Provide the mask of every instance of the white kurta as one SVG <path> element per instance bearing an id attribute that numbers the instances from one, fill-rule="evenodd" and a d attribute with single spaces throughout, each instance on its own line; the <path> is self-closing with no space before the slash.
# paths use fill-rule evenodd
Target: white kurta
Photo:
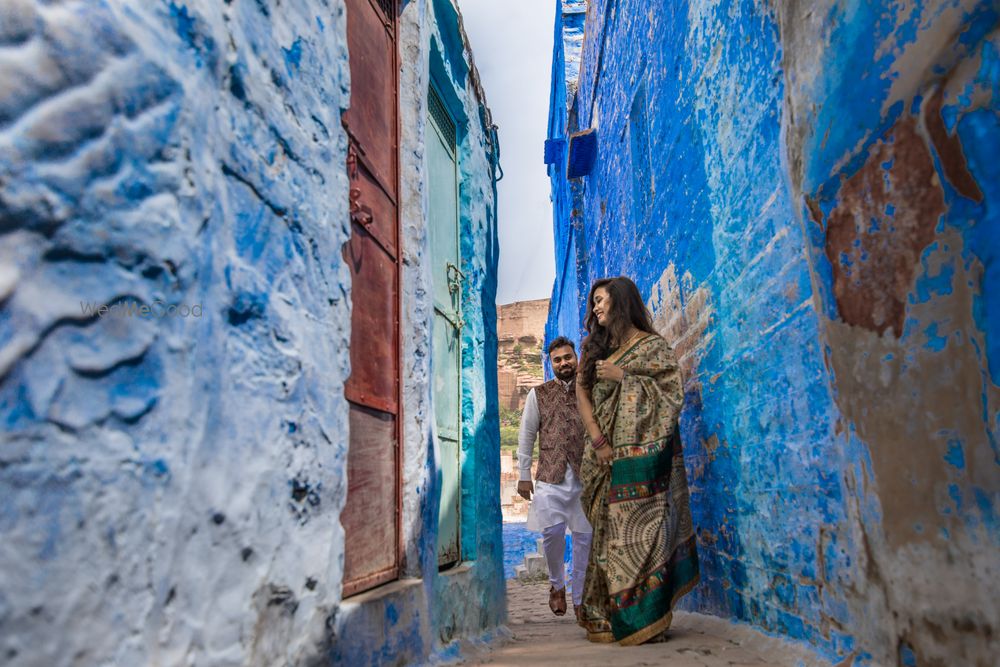
<path id="1" fill-rule="evenodd" d="M 582 485 L 573 472 L 571 467 L 567 462 L 565 475 L 562 483 L 554 484 L 538 481 L 534 485 L 534 492 L 528 514 L 526 528 L 538 532 L 549 527 L 564 523 L 571 532 L 582 533 L 590 533 L 592 529 L 583 512 L 580 500 Z M 531 469 L 535 442 L 538 433 L 540 420 L 535 393 L 533 388 L 527 396 L 519 433 L 518 461 L 520 481 L 531 481 Z"/>

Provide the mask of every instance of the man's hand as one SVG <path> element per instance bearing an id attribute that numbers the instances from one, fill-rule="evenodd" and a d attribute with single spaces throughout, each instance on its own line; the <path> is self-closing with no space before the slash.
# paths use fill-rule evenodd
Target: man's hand
<path id="1" fill-rule="evenodd" d="M 528 481 L 519 481 L 517 487 L 517 493 L 523 498 L 530 501 L 533 490 L 533 484 L 530 480 Z"/>

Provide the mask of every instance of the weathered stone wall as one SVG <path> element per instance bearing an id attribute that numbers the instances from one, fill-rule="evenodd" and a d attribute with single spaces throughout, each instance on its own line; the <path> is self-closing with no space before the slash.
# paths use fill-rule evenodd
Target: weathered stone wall
<path id="1" fill-rule="evenodd" d="M 0 7 L 0 260 L 2 279 L 0 398 L 4 432 L 0 458 L 0 653 L 5 664 L 265 664 L 306 659 L 339 595 L 342 551 L 338 514 L 343 501 L 346 415 L 341 386 L 348 369 L 350 280 L 339 251 L 347 236 L 345 142 L 339 116 L 348 103 L 348 72 L 341 4 L 302 0 L 290 2 L 166 2 L 13 0 Z M 129 316 L 127 307 L 153 306 L 150 317 Z M 118 305 L 114 314 L 89 313 L 89 306 Z M 184 307 L 170 316 L 162 304 Z"/>
<path id="2" fill-rule="evenodd" d="M 345 499 L 348 428 L 342 384 L 349 372 L 350 276 L 340 251 L 349 234 L 345 136 L 340 121 L 350 87 L 342 0 L 176 0 L 9 0 L 0 4 L 0 419 L 0 662 L 6 665 L 116 664 L 268 665 L 329 663 L 347 655 L 361 665 L 394 655 L 420 660 L 439 650 L 455 651 L 453 638 L 481 635 L 498 625 L 504 614 L 496 462 L 495 309 L 496 243 L 484 97 L 465 72 L 455 103 L 469 114 L 463 178 L 465 305 L 467 460 L 475 462 L 474 475 L 497 482 L 467 489 L 470 556 L 479 560 L 449 582 L 438 576 L 435 557 L 437 506 L 430 389 L 429 284 L 422 262 L 426 240 L 419 124 L 408 125 L 402 194 L 404 270 L 404 532 L 407 576 L 423 580 L 340 604 L 344 536 L 338 520 Z M 404 123 L 424 103 L 430 39 L 458 44 L 460 57 L 472 62 L 458 23 L 425 21 L 427 2 L 410 1 L 402 23 L 406 35 L 402 64 Z M 446 627 L 430 608 L 446 595 L 462 621 Z M 406 91 L 407 77 L 422 85 Z M 150 306 L 145 317 L 129 309 Z"/>
<path id="3" fill-rule="evenodd" d="M 677 2 L 651 13 L 643 2 L 590 2 L 578 79 L 570 66 L 579 7 L 563 1 L 556 48 L 550 137 L 594 126 L 599 134 L 598 162 L 589 177 L 567 183 L 564 157 L 550 168 L 556 205 L 557 278 L 548 330 L 581 321 L 586 287 L 598 276 L 624 274 L 634 277 L 653 308 L 658 329 L 675 344 L 687 379 L 683 431 L 704 580 L 687 604 L 809 641 L 848 664 L 992 665 L 991 641 L 1000 630 L 997 506 L 1000 498 L 997 277 L 999 182 L 994 154 L 1000 145 L 997 25 L 1000 8 L 996 2 Z"/>
<path id="4" fill-rule="evenodd" d="M 1000 213 L 1000 167 L 994 157 L 1000 149 L 1000 2 L 936 2 L 873 8 L 862 5 L 839 17 L 833 3 L 788 3 L 777 14 L 786 51 L 785 135 L 790 186 L 803 227 L 828 371 L 838 415 L 837 438 L 856 466 L 844 475 L 846 489 L 860 499 L 852 513 L 855 541 L 861 548 L 853 567 L 866 590 L 845 595 L 853 617 L 882 619 L 874 628 L 856 630 L 865 644 L 892 648 L 904 665 L 912 652 L 917 664 L 993 664 L 990 647 L 1000 629 L 1000 524 Z M 829 49 L 818 51 L 805 45 L 828 41 Z M 869 76 L 851 76 L 864 61 Z"/>

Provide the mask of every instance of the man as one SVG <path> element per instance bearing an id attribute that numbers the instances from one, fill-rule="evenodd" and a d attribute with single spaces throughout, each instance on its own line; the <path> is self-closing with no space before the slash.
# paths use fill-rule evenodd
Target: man
<path id="1" fill-rule="evenodd" d="M 575 610 L 578 620 L 591 540 L 591 528 L 582 510 L 581 501 L 580 466 L 584 449 L 584 428 L 577 409 L 575 390 L 577 359 L 573 343 L 565 337 L 558 337 L 548 345 L 548 353 L 555 378 L 531 390 L 526 399 L 519 434 L 518 456 L 520 479 L 516 490 L 520 496 L 532 501 L 526 525 L 529 530 L 541 531 L 550 584 L 549 606 L 555 615 L 562 616 L 566 613 L 565 580 L 565 537 L 567 528 L 572 532 L 572 593 Z M 536 434 L 539 440 L 539 462 L 536 474 L 537 489 L 531 479 L 531 470 Z"/>

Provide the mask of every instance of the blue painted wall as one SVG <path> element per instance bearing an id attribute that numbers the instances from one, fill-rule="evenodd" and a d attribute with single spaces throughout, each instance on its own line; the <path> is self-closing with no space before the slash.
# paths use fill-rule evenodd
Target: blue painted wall
<path id="1" fill-rule="evenodd" d="M 131 664 L 196 662 L 281 662 L 306 658 L 318 648 L 307 639 L 339 600 L 343 539 L 337 519 L 345 492 L 346 408 L 340 389 L 349 369 L 350 280 L 339 251 L 347 236 L 346 140 L 339 121 L 350 95 L 343 7 L 302 0 L 276 6 L 269 2 L 28 2 L 0 6 L 1 79 L 0 164 L 0 402 L 0 660 L 5 664 Z M 88 312 L 90 305 L 121 307 L 114 315 Z M 145 305 L 151 314 L 124 312 Z"/>
<path id="2" fill-rule="evenodd" d="M 500 507 L 496 493 L 499 483 L 499 415 L 497 392 L 496 288 L 498 255 L 495 181 L 499 149 L 486 99 L 459 14 L 451 0 L 409 0 L 400 15 L 400 53 L 405 55 L 400 74 L 401 149 L 401 218 L 403 229 L 403 407 L 404 421 L 402 529 L 406 539 L 402 580 L 343 603 L 331 621 L 334 639 L 327 657 L 336 665 L 418 664 L 459 658 L 467 645 L 486 643 L 502 633 L 506 614 Z M 435 444 L 433 396 L 431 392 L 433 358 L 430 323 L 433 311 L 431 273 L 423 259 L 429 249 L 423 137 L 432 130 L 427 124 L 427 90 L 432 80 L 457 124 L 461 269 L 465 277 L 462 286 L 462 424 L 460 532 L 462 563 L 439 573 L 437 559 L 438 509 L 441 485 Z"/>
<path id="3" fill-rule="evenodd" d="M 577 61 L 581 3 L 557 2 L 549 137 L 596 127 L 600 149 L 594 171 L 582 179 L 566 180 L 565 156 L 551 164 L 557 275 L 546 336 L 579 335 L 588 285 L 599 276 L 625 274 L 635 279 L 654 312 L 657 328 L 675 345 L 687 380 L 682 424 L 704 580 L 685 605 L 811 642 L 827 654 L 852 664 L 893 664 L 912 653 L 920 664 L 988 663 L 987 638 L 1000 627 L 996 577 L 1000 486 L 996 314 L 997 173 L 982 157 L 1000 148 L 997 119 L 997 2 L 866 3 L 850 2 L 786 3 L 776 8 L 746 1 L 663 3 L 654 10 L 633 0 L 597 0 L 586 7 L 585 38 Z"/>
<path id="4" fill-rule="evenodd" d="M 340 120 L 351 94 L 344 0 L 20 0 L 0 3 L 0 493 L 0 664 L 9 665 L 118 664 L 404 664 L 457 653 L 460 641 L 491 635 L 504 619 L 500 514 L 495 492 L 499 479 L 496 374 L 495 134 L 458 15 L 450 0 L 401 2 L 400 38 L 421 57 L 402 58 L 400 108 L 406 120 L 402 165 L 404 404 L 402 521 L 404 581 L 342 601 L 344 537 L 339 520 L 347 489 L 348 418 L 342 385 L 350 373 L 351 278 L 341 252 L 349 231 L 346 136 Z M 453 100 L 464 121 L 462 150 L 465 385 L 466 567 L 443 576 L 436 567 L 437 470 L 434 457 L 427 235 L 421 143 L 432 39 L 444 45 L 455 68 Z M 458 614 L 457 621 L 434 613 L 440 605 Z"/>

